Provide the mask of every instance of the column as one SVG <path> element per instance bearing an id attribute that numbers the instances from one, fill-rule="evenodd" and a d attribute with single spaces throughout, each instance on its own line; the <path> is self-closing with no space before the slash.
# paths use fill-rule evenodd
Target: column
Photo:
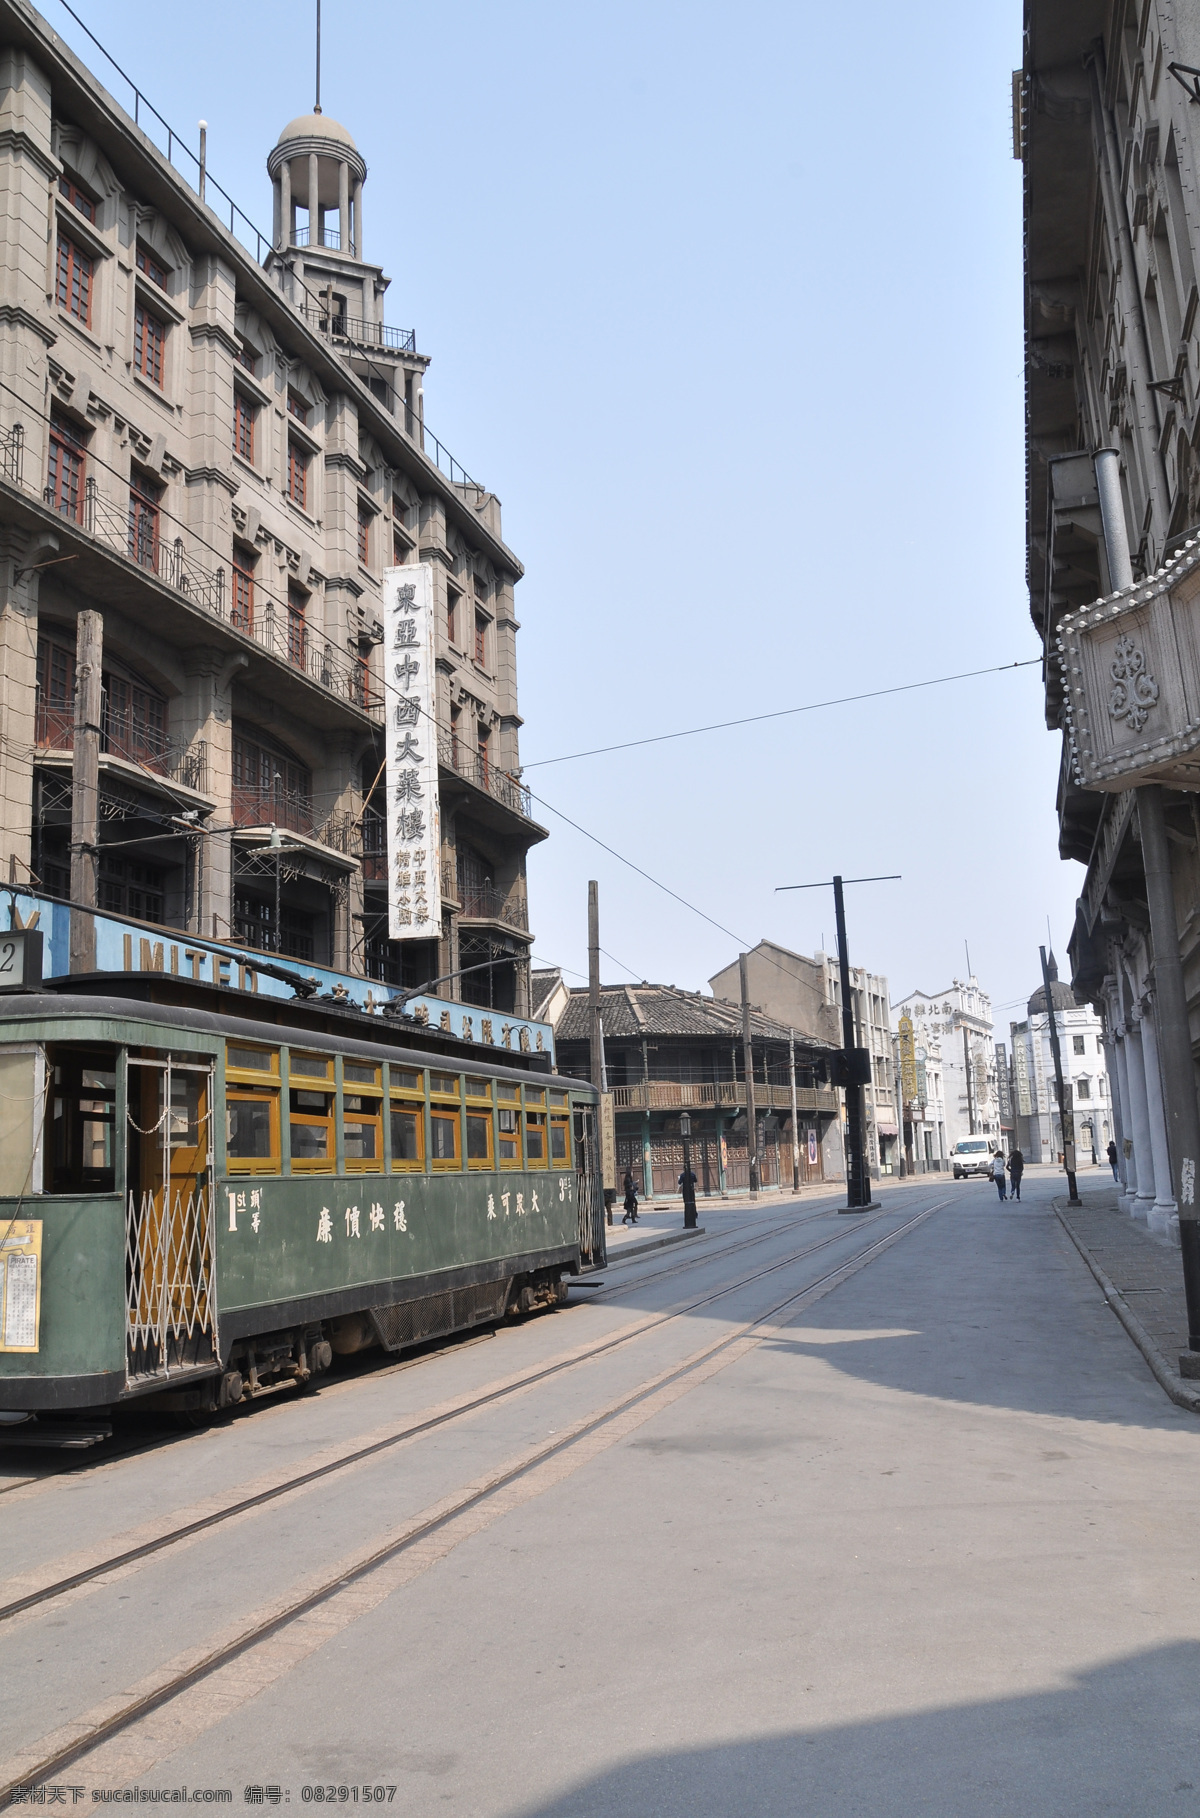
<path id="1" fill-rule="evenodd" d="M 345 254 L 350 252 L 349 166 L 344 159 L 339 162 L 339 226 L 341 251 Z"/>
<path id="2" fill-rule="evenodd" d="M 1124 1023 L 1117 1023 L 1114 1032 L 1114 1052 L 1116 1064 L 1116 1079 L 1121 1103 L 1122 1135 L 1118 1144 L 1120 1184 L 1118 1195 L 1119 1202 L 1125 1211 L 1131 1212 L 1136 1193 L 1136 1155 L 1133 1151 L 1134 1131 L 1133 1113 L 1129 1074 L 1128 1032 Z M 1124 1146 L 1127 1139 L 1132 1150 L 1126 1155 Z"/>
<path id="3" fill-rule="evenodd" d="M 1166 1235 L 1178 1210 L 1171 1192 L 1171 1173 L 1164 1101 L 1153 1007 L 1149 1005 L 1142 1016 L 1141 1029 L 1151 1143 L 1156 1187 L 1155 1199 L 1148 1215 L 1149 1227 L 1160 1235 Z"/>
<path id="4" fill-rule="evenodd" d="M 361 179 L 356 179 L 353 190 L 353 237 L 352 256 L 361 261 L 364 257 L 364 243 L 362 212 L 362 200 L 363 184 Z"/>
<path id="5" fill-rule="evenodd" d="M 724 1121 L 722 1111 L 718 1107 L 715 1117 L 719 1195 L 725 1199 L 728 1195 L 726 1176 L 724 1164 Z"/>
<path id="6" fill-rule="evenodd" d="M 280 251 L 292 245 L 294 234 L 294 213 L 293 206 L 290 162 L 285 159 L 280 168 L 280 224 L 279 235 Z"/>
<path id="7" fill-rule="evenodd" d="M 98 830 L 98 767 L 101 730 L 101 688 L 104 624 L 102 614 L 89 609 L 79 613 L 77 621 L 75 709 L 71 779 L 72 791 L 70 861 L 70 888 L 72 905 L 70 921 L 70 969 L 72 973 L 94 971 L 96 950 L 95 909 L 97 903 L 99 847 Z"/>
<path id="8" fill-rule="evenodd" d="M 308 202 L 309 224 L 309 248 L 320 245 L 319 162 L 317 153 L 311 152 L 308 158 Z"/>
<path id="9" fill-rule="evenodd" d="M 1129 1025 L 1126 1040 L 1131 1106 L 1134 1128 L 1134 1152 L 1136 1160 L 1137 1187 L 1129 1208 L 1132 1216 L 1146 1223 L 1155 1197 L 1154 1166 L 1140 1022 L 1136 1020 Z"/>
<path id="10" fill-rule="evenodd" d="M 1112 1135 L 1118 1154 L 1118 1175 L 1123 1177 L 1123 1138 L 1126 1121 L 1121 1099 L 1116 1048 L 1116 1043 L 1109 1029 L 1106 1018 L 1106 1027 L 1103 1039 L 1106 1061 L 1110 1111 L 1109 1119 Z M 1120 1182 L 1115 1182 L 1117 1186 L 1120 1191 Z"/>

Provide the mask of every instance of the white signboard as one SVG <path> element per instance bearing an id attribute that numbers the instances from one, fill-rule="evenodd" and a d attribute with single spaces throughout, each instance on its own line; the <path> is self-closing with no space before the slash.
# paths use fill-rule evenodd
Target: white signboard
<path id="1" fill-rule="evenodd" d="M 427 563 L 388 569 L 384 574 L 385 694 L 387 705 L 387 835 L 389 938 L 396 940 L 441 938 L 440 851 L 432 570 Z"/>

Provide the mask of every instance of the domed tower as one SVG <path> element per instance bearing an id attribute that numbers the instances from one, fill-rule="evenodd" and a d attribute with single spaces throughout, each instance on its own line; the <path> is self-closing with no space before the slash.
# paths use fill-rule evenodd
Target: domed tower
<path id="1" fill-rule="evenodd" d="M 1051 1006 L 1056 1011 L 1078 1009 L 1078 1005 L 1072 989 L 1067 985 L 1059 981 L 1056 960 L 1052 952 L 1047 961 Z M 1027 1010 L 1030 1017 L 1045 1015 L 1048 1007 L 1046 986 L 1044 984 L 1035 989 L 1028 1002 Z"/>
<path id="2" fill-rule="evenodd" d="M 274 188 L 274 247 L 280 254 L 291 246 L 327 249 L 359 262 L 363 259 L 362 194 L 367 168 L 347 129 L 319 111 L 296 118 L 283 130 L 267 161 Z M 305 209 L 308 218 L 303 225 L 297 225 L 297 208 Z"/>

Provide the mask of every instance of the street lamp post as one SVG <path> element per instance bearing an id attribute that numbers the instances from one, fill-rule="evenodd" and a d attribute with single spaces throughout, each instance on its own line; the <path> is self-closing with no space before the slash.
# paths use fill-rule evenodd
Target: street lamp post
<path id="1" fill-rule="evenodd" d="M 682 1187 L 684 1211 L 684 1229 L 697 1229 L 697 1212 L 695 1190 L 695 1178 L 692 1172 L 690 1162 L 690 1138 L 691 1132 L 690 1117 L 687 1112 L 682 1112 L 680 1118 L 683 1158 Z"/>

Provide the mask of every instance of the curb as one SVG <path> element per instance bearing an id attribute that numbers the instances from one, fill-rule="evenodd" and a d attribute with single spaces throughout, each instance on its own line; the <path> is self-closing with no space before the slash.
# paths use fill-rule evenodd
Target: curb
<path id="1" fill-rule="evenodd" d="M 617 1262 L 623 1258 L 649 1253 L 660 1248 L 695 1238 L 705 1234 L 705 1227 L 699 1226 L 692 1229 L 683 1229 L 661 1236 L 620 1246 L 608 1258 L 606 1266 L 610 1268 Z"/>
<path id="2" fill-rule="evenodd" d="M 1073 1230 L 1063 1215 L 1060 1200 L 1051 1201 L 1057 1218 L 1104 1293 L 1107 1302 L 1144 1358 L 1159 1384 L 1173 1402 L 1191 1412 L 1200 1414 L 1200 1388 L 1194 1388 L 1172 1369 L 1160 1350 L 1105 1272 Z"/>

